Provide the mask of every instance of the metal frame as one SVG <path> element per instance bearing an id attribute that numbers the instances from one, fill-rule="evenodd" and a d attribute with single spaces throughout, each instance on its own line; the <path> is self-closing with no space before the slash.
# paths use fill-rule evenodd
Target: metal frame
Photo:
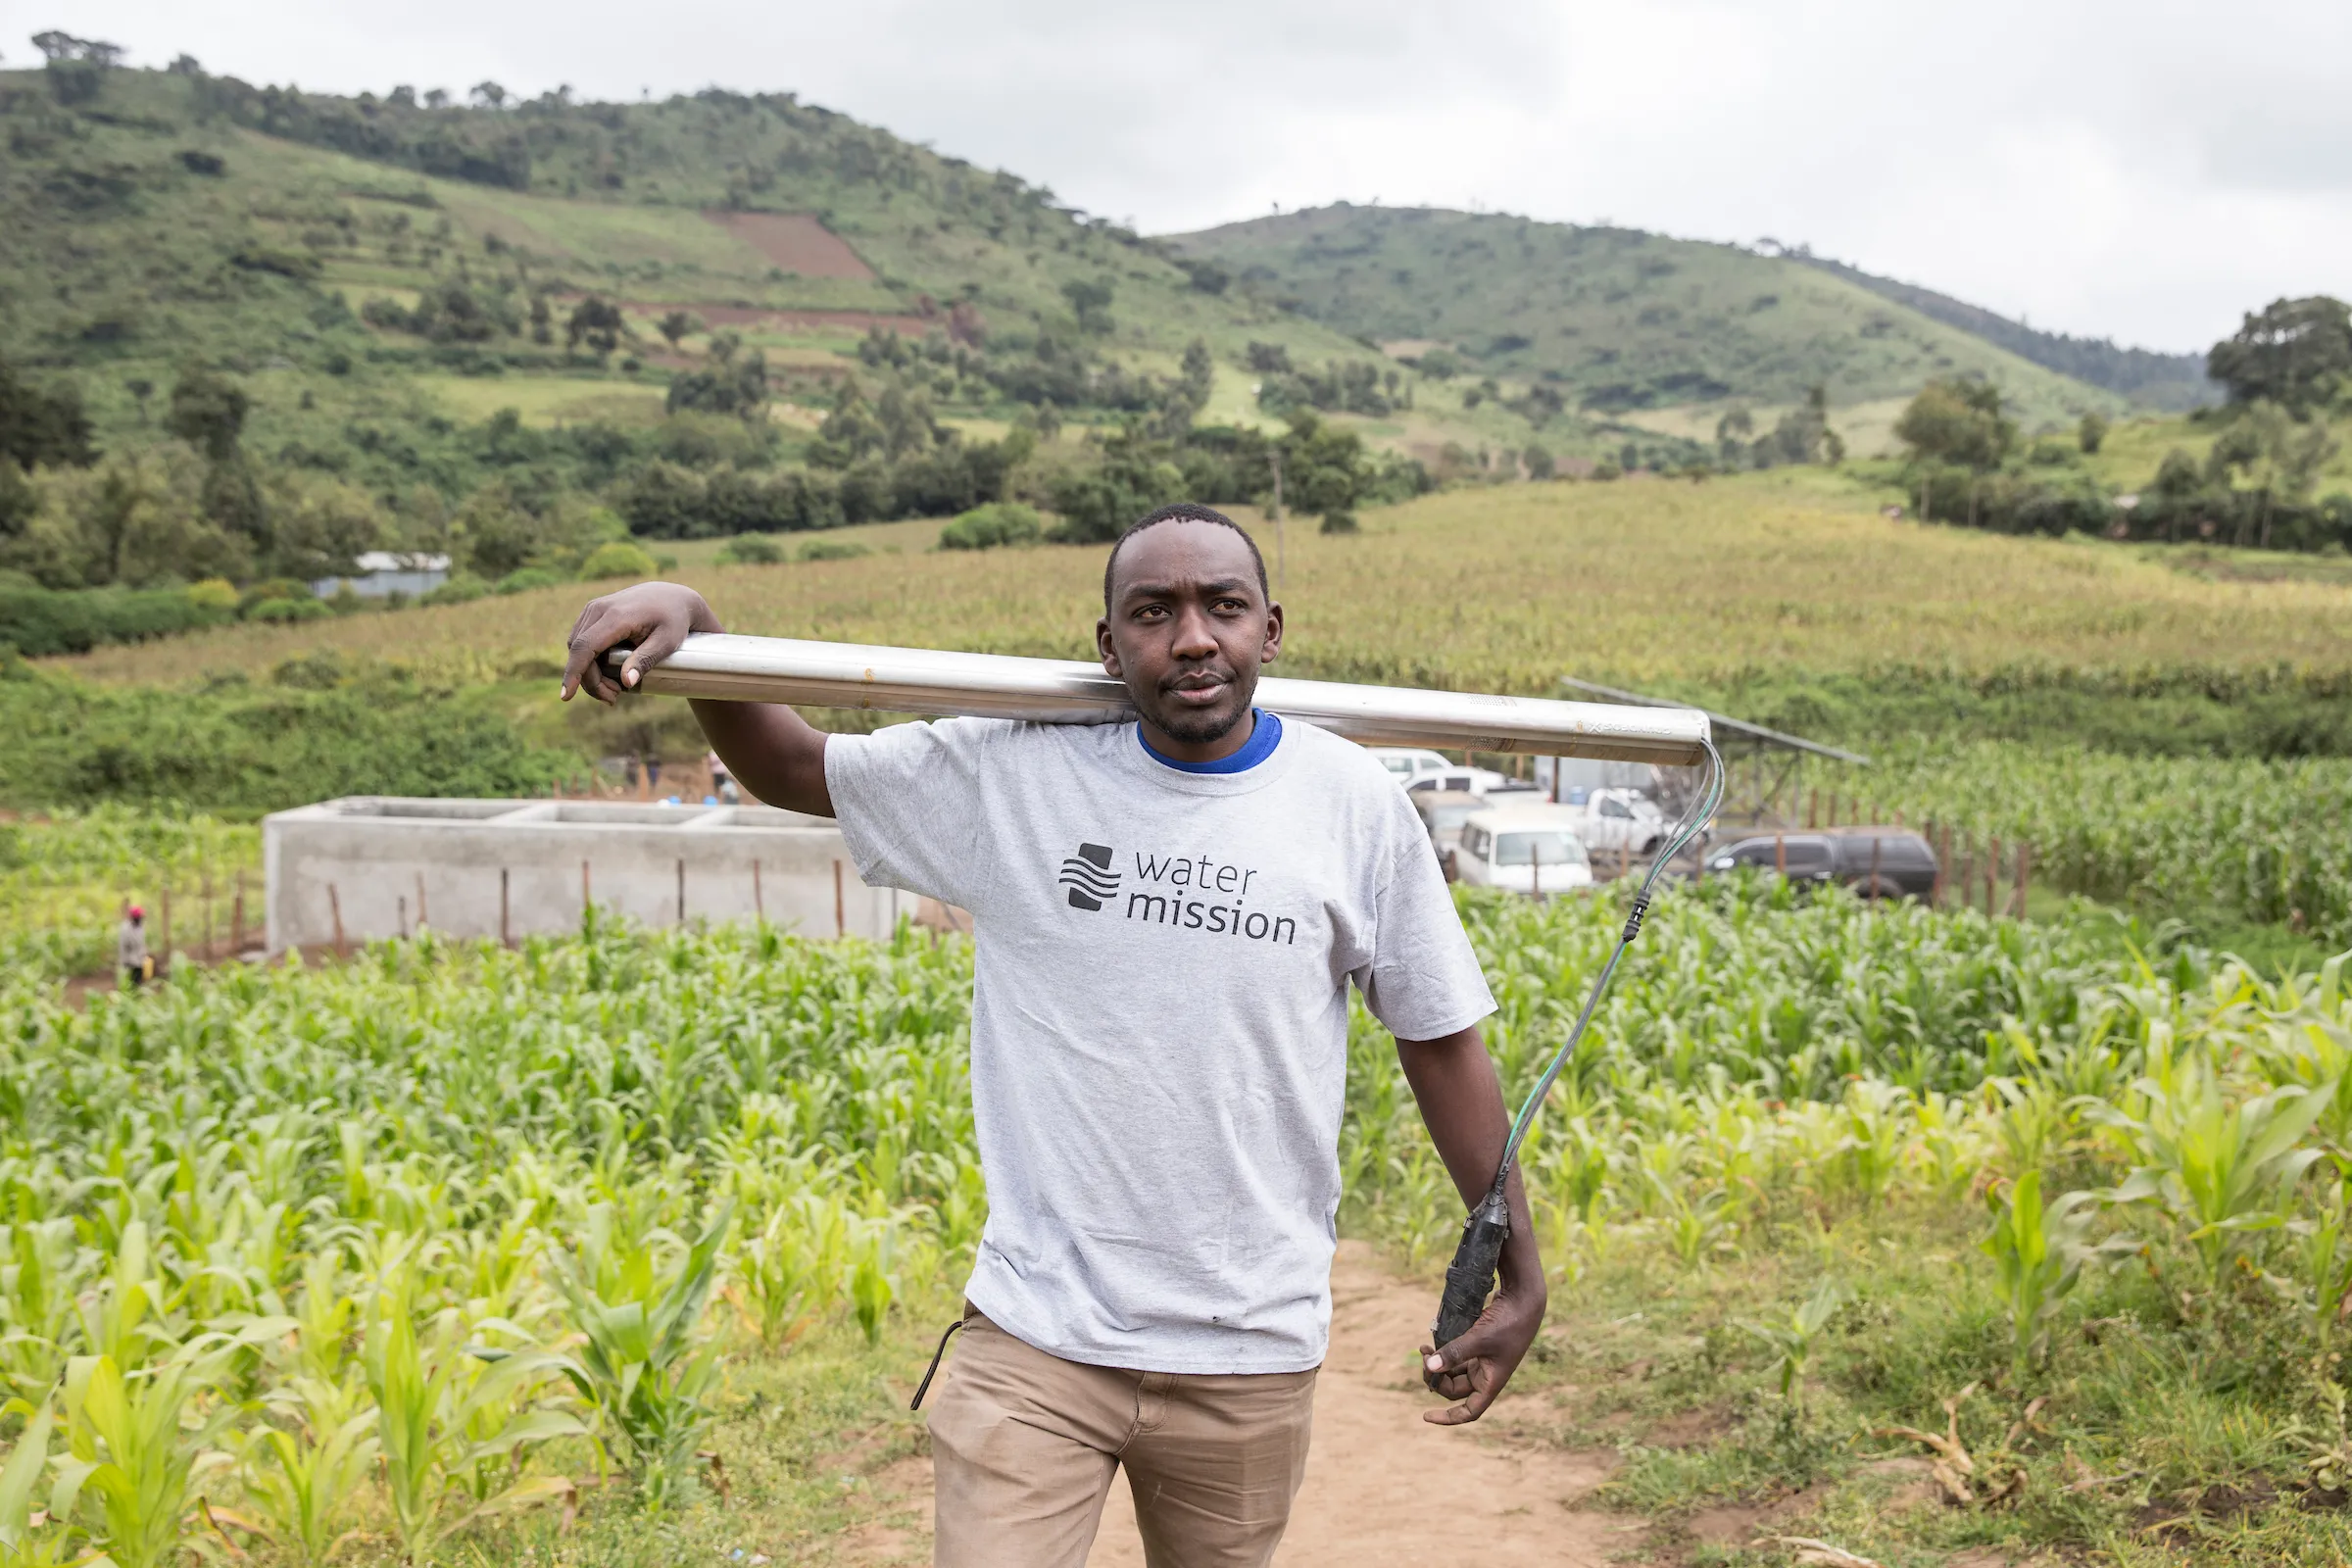
<path id="1" fill-rule="evenodd" d="M 1757 823 L 1793 821 L 1806 760 L 1811 758 L 1869 766 L 1868 757 L 1701 709 L 1706 715 L 1726 767 L 1726 795 L 1718 819 Z M 1670 701 L 1564 675 L 1559 684 L 1622 704 L 1652 709 L 1681 707 Z"/>

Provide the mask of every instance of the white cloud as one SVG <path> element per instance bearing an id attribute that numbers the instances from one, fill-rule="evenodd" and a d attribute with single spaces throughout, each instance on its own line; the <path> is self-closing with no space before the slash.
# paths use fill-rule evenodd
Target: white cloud
<path id="1" fill-rule="evenodd" d="M 985 165 L 1011 169 L 1091 209 L 1164 232 L 1335 199 L 1493 207 L 1571 221 L 1611 220 L 1704 238 L 1780 237 L 2061 329 L 2170 348 L 2200 348 L 2271 297 L 2352 287 L 2352 99 L 2331 81 L 2352 45 L 2352 9 L 2321 0 L 2243 0 L 2231 8 L 2096 0 L 1897 6 L 1872 0 L 1540 4 L 1500 0 L 1201 0 L 1185 5 L 1022 0 L 982 8 L 944 0 L 886 0 L 860 5 L 685 0 L 657 9 L 603 0 L 324 8 L 277 0 L 213 7 L 204 22 L 159 0 L 77 0 L 74 30 L 116 39 L 152 64 L 186 49 L 220 72 L 332 90 L 499 81 L 527 95 L 566 82 L 587 96 L 629 98 L 709 84 L 794 92 Z"/>

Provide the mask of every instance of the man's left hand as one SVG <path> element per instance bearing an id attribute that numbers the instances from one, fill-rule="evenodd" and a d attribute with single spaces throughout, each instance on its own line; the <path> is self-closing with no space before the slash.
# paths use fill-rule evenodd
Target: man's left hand
<path id="1" fill-rule="evenodd" d="M 1442 1348 L 1422 1347 L 1424 1383 L 1434 1392 L 1456 1403 L 1424 1413 L 1424 1420 L 1437 1425 L 1459 1425 L 1477 1421 L 1500 1394 L 1532 1345 L 1544 1319 L 1547 1296 L 1540 1282 L 1533 1290 L 1500 1288 L 1470 1329 Z"/>

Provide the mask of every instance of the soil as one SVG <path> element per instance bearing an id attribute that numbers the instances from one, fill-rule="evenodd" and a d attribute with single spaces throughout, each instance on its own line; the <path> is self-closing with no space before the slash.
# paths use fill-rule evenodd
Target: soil
<path id="1" fill-rule="evenodd" d="M 871 281 L 876 274 L 851 246 L 810 215 L 759 213 L 707 210 L 704 219 L 730 231 L 783 270 L 805 276 Z"/>
<path id="2" fill-rule="evenodd" d="M 861 331 L 874 327 L 919 338 L 934 322 L 916 315 L 853 311 L 802 310 L 706 304 L 677 307 L 664 303 L 629 301 L 625 307 L 632 311 L 656 316 L 679 307 L 701 317 L 709 326 L 834 327 Z"/>
<path id="3" fill-rule="evenodd" d="M 1744 1546 L 1759 1534 L 1809 1511 L 1827 1491 L 1818 1485 L 1766 1502 L 1719 1504 L 1692 1513 L 1686 1527 L 1690 1538 L 1700 1544 L 1724 1546 Z"/>
<path id="4" fill-rule="evenodd" d="M 1539 1417 L 1534 1398 L 1522 1403 L 1506 1394 L 1477 1427 L 1442 1429 L 1420 1419 L 1435 1401 L 1418 1387 L 1414 1351 L 1426 1333 L 1433 1299 L 1427 1283 L 1395 1278 L 1361 1244 L 1343 1243 L 1333 1272 L 1333 1341 L 1316 1392 L 1313 1444 L 1306 1477 L 1275 1562 L 1285 1568 L 1394 1568 L 1453 1560 L 1472 1543 L 1483 1568 L 1598 1568 L 1642 1562 L 1642 1522 L 1577 1506 L 1615 1467 L 1615 1453 L 1567 1451 L 1513 1435 L 1522 1420 Z M 1114 1481 L 1088 1568 L 1139 1568 L 1144 1561 L 1128 1488 Z M 879 1529 L 851 1545 L 853 1563 L 928 1561 L 928 1533 Z M 877 1485 L 878 1513 L 929 1512 L 927 1466 L 893 1466 L 906 1488 L 887 1497 Z"/>
<path id="5" fill-rule="evenodd" d="M 1709 1446 L 1734 1428 L 1737 1419 L 1729 1402 L 1719 1402 L 1708 1406 L 1678 1412 L 1650 1425 L 1642 1436 L 1642 1442 L 1651 1447 L 1686 1448 Z"/>

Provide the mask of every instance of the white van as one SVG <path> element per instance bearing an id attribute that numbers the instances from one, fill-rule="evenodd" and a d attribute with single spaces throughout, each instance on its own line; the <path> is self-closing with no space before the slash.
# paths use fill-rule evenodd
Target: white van
<path id="1" fill-rule="evenodd" d="M 1584 814 L 1574 808 L 1534 803 L 1494 807 L 1473 813 L 1464 823 L 1452 858 L 1455 875 L 1464 885 L 1496 887 L 1535 896 L 1590 887 L 1593 879 L 1585 845 L 1578 832 Z"/>

